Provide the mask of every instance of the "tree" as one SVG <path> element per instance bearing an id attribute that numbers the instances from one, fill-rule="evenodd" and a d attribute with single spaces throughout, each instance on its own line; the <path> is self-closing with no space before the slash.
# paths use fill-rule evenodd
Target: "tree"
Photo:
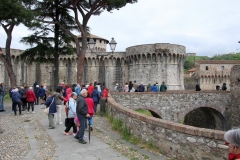
<path id="1" fill-rule="evenodd" d="M 28 27 L 33 30 L 38 30 L 31 35 L 27 37 L 22 38 L 21 42 L 32 45 L 30 49 L 25 50 L 20 57 L 28 62 L 35 62 L 44 63 L 48 62 L 50 63 L 54 63 L 55 70 L 53 70 L 54 81 L 54 88 L 58 86 L 59 80 L 59 62 L 58 60 L 60 55 L 73 54 L 74 52 L 73 46 L 71 45 L 72 39 L 69 35 L 62 31 L 58 25 L 56 24 L 43 23 L 42 20 L 44 18 L 49 18 L 49 14 L 56 19 L 70 31 L 78 29 L 75 24 L 72 16 L 70 16 L 69 12 L 66 8 L 62 8 L 60 4 L 65 2 L 57 0 L 46 0 L 42 1 L 37 1 L 34 5 L 34 10 L 37 14 L 34 20 L 36 24 Z M 53 37 L 49 36 L 52 32 L 54 35 Z"/>
<path id="2" fill-rule="evenodd" d="M 68 9 L 73 11 L 74 15 L 75 21 L 79 30 L 81 33 L 81 40 L 82 46 L 80 47 L 79 41 L 77 36 L 66 28 L 65 26 L 60 23 L 60 21 L 53 17 L 51 17 L 53 21 L 44 20 L 47 24 L 48 23 L 58 24 L 62 30 L 63 30 L 72 37 L 76 45 L 76 53 L 78 58 L 77 65 L 77 72 L 78 78 L 77 76 L 77 81 L 80 85 L 82 83 L 83 73 L 83 68 L 84 60 L 87 49 L 87 37 L 88 33 L 87 26 L 88 22 L 92 16 L 100 15 L 104 10 L 110 12 L 115 9 L 119 9 L 123 7 L 128 3 L 132 4 L 137 2 L 137 0 L 69 0 L 68 3 L 62 5 L 63 8 L 68 8 Z M 79 15 L 80 12 L 80 17 Z"/>
<path id="3" fill-rule="evenodd" d="M 29 7 L 29 3 L 31 3 L 31 1 L 23 0 L 1 0 L 0 3 L 0 25 L 4 30 L 7 36 L 5 48 L 5 52 L 4 54 L 0 54 L 0 57 L 4 64 L 8 73 L 9 79 L 10 77 L 10 82 L 11 86 L 16 86 L 16 75 L 15 75 L 12 67 L 10 51 L 11 44 L 12 38 L 12 33 L 15 26 L 17 26 L 22 23 L 26 25 L 28 25 L 32 19 L 33 15 Z"/>

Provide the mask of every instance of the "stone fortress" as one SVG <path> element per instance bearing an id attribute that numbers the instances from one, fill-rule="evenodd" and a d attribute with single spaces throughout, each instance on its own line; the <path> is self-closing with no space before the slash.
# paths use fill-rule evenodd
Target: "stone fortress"
<path id="1" fill-rule="evenodd" d="M 116 83 L 123 84 L 127 82 L 136 80 L 138 84 L 142 82 L 145 84 L 165 81 L 169 90 L 184 90 L 184 70 L 183 68 L 186 52 L 185 46 L 166 43 L 157 43 L 155 44 L 140 45 L 128 47 L 125 52 L 116 52 L 107 56 L 101 57 L 91 53 L 89 49 L 86 54 L 84 62 L 84 73 L 83 84 L 87 84 L 96 80 L 101 83 L 105 82 L 105 85 L 112 90 Z M 53 74 L 54 68 L 52 64 L 45 64 L 33 63 L 29 65 L 20 60 L 20 54 L 24 51 L 17 49 L 11 49 L 12 62 L 16 77 L 17 77 L 17 86 L 25 85 L 30 86 L 36 81 L 40 84 L 46 83 L 51 88 L 53 85 Z M 64 82 L 68 84 L 76 83 L 77 79 L 77 55 L 69 55 L 59 57 L 59 82 Z M 93 38 L 96 43 L 94 51 L 100 54 L 107 54 L 106 48 L 109 41 L 103 38 L 91 34 L 88 39 Z M 10 85 L 8 76 L 5 67 L 1 61 L 0 69 L 1 73 L 5 73 L 0 75 L 0 81 L 3 82 L 8 86 Z"/>

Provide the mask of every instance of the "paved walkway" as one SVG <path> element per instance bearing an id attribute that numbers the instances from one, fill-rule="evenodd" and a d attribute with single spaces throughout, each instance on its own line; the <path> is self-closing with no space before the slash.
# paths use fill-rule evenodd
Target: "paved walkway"
<path id="1" fill-rule="evenodd" d="M 81 144 L 71 135 L 67 136 L 62 133 L 66 126 L 57 124 L 55 129 L 48 129 L 48 117 L 43 113 L 44 105 L 39 105 L 35 106 L 35 113 L 26 114 L 26 111 L 22 111 L 24 115 L 18 116 L 20 115 L 15 116 L 11 110 L 10 103 L 5 108 L 7 112 L 0 112 L 0 128 L 3 132 L 0 136 L 0 160 L 14 160 L 18 159 L 35 160 L 49 159 L 56 160 L 70 160 L 74 159 L 95 160 L 126 160 L 135 158 L 136 159 L 166 159 L 166 157 L 159 155 L 157 156 L 149 152 L 138 150 L 136 146 L 129 144 L 120 140 L 120 137 L 115 134 L 110 132 L 109 126 L 106 126 L 106 118 L 98 117 L 94 117 L 94 130 L 91 137 L 91 143 Z M 88 131 L 84 133 L 88 136 Z M 62 116 L 62 120 L 66 119 Z M 100 126 L 105 124 L 105 127 Z M 65 113 L 62 114 L 64 117 Z"/>

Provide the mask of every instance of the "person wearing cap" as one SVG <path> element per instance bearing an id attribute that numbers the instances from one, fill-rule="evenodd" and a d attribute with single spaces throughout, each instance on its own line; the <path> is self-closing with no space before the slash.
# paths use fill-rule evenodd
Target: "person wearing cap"
<path id="1" fill-rule="evenodd" d="M 38 105 L 39 104 L 40 90 L 39 85 L 36 85 L 36 89 L 34 91 L 36 98 L 35 105 Z"/>
<path id="2" fill-rule="evenodd" d="M 29 87 L 29 88 L 26 94 L 26 98 L 28 103 L 28 109 L 27 107 L 28 111 L 27 113 L 29 113 L 30 107 L 30 105 L 32 109 L 32 113 L 36 113 L 34 111 L 34 102 L 36 101 L 36 97 L 32 87 Z"/>
<path id="3" fill-rule="evenodd" d="M 167 87 L 164 81 L 163 81 L 160 87 L 160 92 L 166 92 L 167 88 Z"/>
<path id="4" fill-rule="evenodd" d="M 21 100 L 21 96 L 18 90 L 18 88 L 16 88 L 11 91 L 12 92 L 12 96 L 13 108 L 15 116 L 17 115 L 17 111 L 16 113 L 17 110 L 16 108 L 18 105 L 19 115 L 21 115 L 21 102 L 20 104 Z"/>

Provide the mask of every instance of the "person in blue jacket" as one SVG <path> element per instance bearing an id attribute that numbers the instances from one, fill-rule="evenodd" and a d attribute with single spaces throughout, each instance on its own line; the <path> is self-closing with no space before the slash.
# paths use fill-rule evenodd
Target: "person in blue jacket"
<path id="1" fill-rule="evenodd" d="M 43 86 L 44 85 L 40 86 L 40 88 L 39 93 L 40 91 L 39 95 L 42 102 L 41 103 L 41 104 L 45 104 L 44 103 L 45 92 L 46 92 Z"/>
<path id="2" fill-rule="evenodd" d="M 157 88 L 156 84 L 154 84 L 151 89 L 151 91 L 158 92 L 158 88 Z"/>
<path id="3" fill-rule="evenodd" d="M 20 104 L 21 100 L 21 96 L 17 88 L 16 88 L 12 90 L 12 96 L 13 108 L 15 116 L 17 115 L 16 111 L 16 107 L 18 104 L 19 114 L 19 115 L 23 115 L 21 113 L 21 102 Z"/>
<path id="4" fill-rule="evenodd" d="M 36 96 L 35 106 L 36 105 L 40 104 L 39 103 L 40 91 L 39 85 L 36 85 L 36 89 L 35 87 L 34 92 Z"/>
<path id="5" fill-rule="evenodd" d="M 49 122 L 49 129 L 53 129 L 55 128 L 54 123 L 54 114 L 57 113 L 56 102 L 55 98 L 54 98 L 50 92 L 48 93 L 48 97 L 45 103 L 44 102 L 44 106 L 45 104 L 47 109 L 49 106 L 49 112 L 48 116 Z"/>
<path id="6" fill-rule="evenodd" d="M 98 88 L 99 87 L 95 86 L 91 96 L 94 102 L 94 114 L 96 114 L 97 110 L 97 106 L 99 102 L 100 98 L 100 91 L 99 93 Z"/>

